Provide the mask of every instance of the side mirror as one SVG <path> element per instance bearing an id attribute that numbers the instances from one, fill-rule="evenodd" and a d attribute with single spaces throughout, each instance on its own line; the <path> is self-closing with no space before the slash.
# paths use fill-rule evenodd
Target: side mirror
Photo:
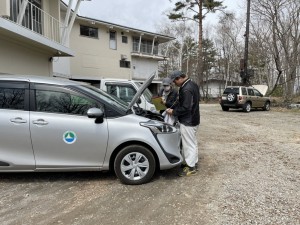
<path id="1" fill-rule="evenodd" d="M 139 98 L 137 102 L 137 104 L 141 104 L 141 102 L 142 102 L 140 98 Z"/>
<path id="2" fill-rule="evenodd" d="M 104 113 L 101 109 L 97 108 L 90 108 L 87 112 L 88 119 L 89 118 L 95 118 L 95 123 L 102 123 L 102 121 L 103 123 Z"/>

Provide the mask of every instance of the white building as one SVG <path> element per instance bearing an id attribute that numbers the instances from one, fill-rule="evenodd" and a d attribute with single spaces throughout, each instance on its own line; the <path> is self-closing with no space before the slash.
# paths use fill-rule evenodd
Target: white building
<path id="1" fill-rule="evenodd" d="M 93 82 L 98 82 L 102 78 L 110 78 L 131 79 L 143 81 L 154 73 L 158 74 L 158 62 L 164 60 L 163 56 L 159 54 L 159 44 L 173 40 L 175 38 L 155 33 L 149 32 L 77 15 L 81 0 L 75 0 L 76 6 L 74 11 L 62 1 L 58 0 L 0 0 L 0 73 L 19 74 L 26 74 L 50 76 L 57 76 Z M 160 79 L 157 76 L 154 83 L 160 83 Z M 156 91 L 159 88 L 154 84 L 152 90 Z"/>
<path id="2" fill-rule="evenodd" d="M 16 0 L 0 0 L 0 73 L 21 74 L 27 74 L 52 76 L 53 72 L 53 66 L 52 59 L 57 56 L 64 57 L 69 57 L 74 55 L 73 51 L 68 47 L 62 43 L 62 35 L 64 31 L 70 28 L 61 23 L 60 16 L 60 6 L 61 4 L 59 0 L 53 0 L 49 1 L 45 0 L 30 0 L 26 1 Z"/>

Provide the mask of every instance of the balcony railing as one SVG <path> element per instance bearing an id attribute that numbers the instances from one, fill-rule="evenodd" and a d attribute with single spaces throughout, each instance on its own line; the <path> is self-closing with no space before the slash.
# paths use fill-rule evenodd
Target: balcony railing
<path id="1" fill-rule="evenodd" d="M 133 52 L 138 53 L 140 53 L 150 55 L 158 55 L 158 46 L 154 46 L 153 50 L 153 54 L 152 51 L 152 44 L 147 44 L 141 43 L 140 50 L 139 47 L 139 43 L 137 42 L 133 42 Z"/>
<path id="2" fill-rule="evenodd" d="M 42 35 L 47 38 L 53 41 L 61 44 L 61 37 L 63 26 L 63 24 L 43 10 L 30 2 L 28 2 L 24 12 L 21 8 L 22 2 L 28 0 L 11 0 L 10 15 L 10 20 L 23 26 L 32 31 Z"/>

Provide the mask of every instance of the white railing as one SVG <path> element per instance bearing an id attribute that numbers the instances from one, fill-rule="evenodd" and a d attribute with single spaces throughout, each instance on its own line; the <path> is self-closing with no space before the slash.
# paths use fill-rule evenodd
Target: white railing
<path id="1" fill-rule="evenodd" d="M 20 0 L 11 0 L 10 20 L 20 24 L 21 25 L 32 31 L 42 35 L 47 38 L 51 40 L 61 44 L 61 36 L 63 27 L 63 23 L 60 23 L 59 21 L 43 10 L 35 5 L 29 2 L 28 3 L 25 9 L 25 11 L 21 9 L 22 5 L 22 1 Z M 21 18 L 20 23 L 18 20 Z M 28 0 L 23 0 L 24 2 Z"/>
<path id="2" fill-rule="evenodd" d="M 135 52 L 151 55 L 152 53 L 152 45 L 141 43 L 141 46 L 139 50 L 139 42 L 133 42 L 133 52 Z M 158 46 L 154 46 L 153 53 L 153 55 L 158 55 Z"/>

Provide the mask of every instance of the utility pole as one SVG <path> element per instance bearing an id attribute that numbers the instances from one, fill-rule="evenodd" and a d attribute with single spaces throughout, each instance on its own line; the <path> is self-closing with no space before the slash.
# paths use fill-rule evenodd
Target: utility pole
<path id="1" fill-rule="evenodd" d="M 249 33 L 250 15 L 250 0 L 247 0 L 247 13 L 246 26 L 245 41 L 245 45 L 244 60 L 243 58 L 241 68 L 241 76 L 243 85 L 249 85 L 250 83 L 249 74 L 250 76 L 248 69 L 248 49 L 249 37 Z"/>

